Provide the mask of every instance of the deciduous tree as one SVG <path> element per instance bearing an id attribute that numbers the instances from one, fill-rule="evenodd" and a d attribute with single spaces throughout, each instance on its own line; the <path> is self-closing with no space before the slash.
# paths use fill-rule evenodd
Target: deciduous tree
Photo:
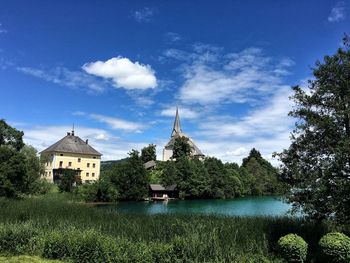
<path id="1" fill-rule="evenodd" d="M 299 119 L 291 138 L 292 142 L 289 148 L 283 151 L 280 155 L 283 164 L 281 178 L 293 188 L 288 198 L 296 208 L 302 208 L 305 213 L 311 217 L 320 220 L 332 217 L 341 222 L 350 222 L 350 100 L 350 60 L 349 37 L 344 37 L 344 46 L 331 56 L 325 56 L 323 61 L 317 61 L 313 71 L 314 79 L 308 81 L 308 88 L 294 87 L 294 94 L 293 99 L 296 105 L 290 115 Z"/>

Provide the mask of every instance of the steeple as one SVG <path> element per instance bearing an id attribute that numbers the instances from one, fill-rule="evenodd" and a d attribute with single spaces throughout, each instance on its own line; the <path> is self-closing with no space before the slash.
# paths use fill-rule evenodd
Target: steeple
<path id="1" fill-rule="evenodd" d="M 173 129 L 171 136 L 173 137 L 174 136 L 177 134 L 183 133 L 182 132 L 180 123 L 180 119 L 178 111 L 178 107 L 176 107 L 176 113 Z"/>

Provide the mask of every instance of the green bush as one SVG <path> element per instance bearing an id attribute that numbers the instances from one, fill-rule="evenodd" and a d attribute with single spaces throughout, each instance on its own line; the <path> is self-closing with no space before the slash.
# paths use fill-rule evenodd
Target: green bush
<path id="1" fill-rule="evenodd" d="M 32 183 L 31 190 L 31 194 L 38 195 L 42 195 L 46 194 L 50 191 L 53 186 L 54 185 L 46 180 L 46 179 L 40 178 L 38 179 Z"/>
<path id="2" fill-rule="evenodd" d="M 23 224 L 0 224 L 0 253 L 16 255 L 26 253 L 32 254 L 33 252 L 37 250 L 39 241 L 40 241 L 38 231 L 34 228 L 32 224 L 28 223 Z"/>
<path id="3" fill-rule="evenodd" d="M 334 233 L 329 233 L 322 237 L 319 242 L 319 246 L 321 247 L 322 256 L 321 254 L 321 260 L 325 262 L 347 263 L 350 262 L 350 238 L 347 236 L 341 233 L 337 232 L 332 232 Z"/>
<path id="4" fill-rule="evenodd" d="M 288 234 L 288 235 L 281 237 L 278 241 L 278 248 L 282 257 L 288 262 L 304 262 L 306 259 L 308 246 L 306 242 L 305 242 L 303 238 L 295 234 Z"/>
<path id="5" fill-rule="evenodd" d="M 43 244 L 43 257 L 51 259 L 60 259 L 69 258 L 71 255 L 71 243 L 69 237 L 66 233 L 62 233 L 58 231 L 52 231 L 52 232 L 45 236 Z"/>
<path id="6" fill-rule="evenodd" d="M 78 189 L 78 193 L 83 200 L 87 202 L 116 202 L 119 196 L 117 189 L 115 188 L 113 184 L 105 180 L 99 180 L 91 184 L 85 184 L 79 187 Z"/>

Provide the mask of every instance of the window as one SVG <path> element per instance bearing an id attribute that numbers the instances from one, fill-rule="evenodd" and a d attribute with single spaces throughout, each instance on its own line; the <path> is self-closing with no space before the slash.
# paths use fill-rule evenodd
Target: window
<path id="1" fill-rule="evenodd" d="M 90 166 L 90 163 L 87 163 L 87 168 L 91 167 Z"/>
<path id="2" fill-rule="evenodd" d="M 96 159 L 95 155 L 93 158 L 94 159 Z"/>
<path id="3" fill-rule="evenodd" d="M 63 166 L 63 161 L 60 161 L 59 163 L 59 167 L 62 168 Z"/>
<path id="4" fill-rule="evenodd" d="M 63 154 L 60 154 L 60 156 L 63 156 Z"/>
<path id="5" fill-rule="evenodd" d="M 92 173 L 92 177 L 96 176 L 95 175 L 95 173 Z"/>
<path id="6" fill-rule="evenodd" d="M 93 162 L 93 168 L 97 167 L 96 166 L 95 162 L 94 164 Z"/>
<path id="7" fill-rule="evenodd" d="M 80 163 L 81 162 L 81 158 L 78 158 L 78 162 Z"/>
<path id="8" fill-rule="evenodd" d="M 49 173 L 45 172 L 45 176 L 47 176 L 47 174 Z"/>
<path id="9" fill-rule="evenodd" d="M 49 171 L 49 176 L 51 176 L 51 171 Z"/>
<path id="10" fill-rule="evenodd" d="M 87 171 L 86 176 L 87 177 L 89 177 L 89 173 Z"/>
<path id="11" fill-rule="evenodd" d="M 72 166 L 72 162 L 69 162 L 68 166 Z"/>

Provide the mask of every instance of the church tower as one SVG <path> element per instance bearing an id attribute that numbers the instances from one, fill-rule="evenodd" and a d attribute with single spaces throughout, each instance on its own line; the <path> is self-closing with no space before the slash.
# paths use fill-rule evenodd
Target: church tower
<path id="1" fill-rule="evenodd" d="M 171 160 L 173 153 L 173 148 L 175 140 L 178 137 L 186 137 L 189 139 L 189 143 L 192 149 L 191 155 L 201 159 L 205 156 L 203 154 L 195 144 L 192 139 L 182 132 L 179 114 L 178 107 L 176 107 L 176 113 L 170 140 L 164 148 L 163 151 L 163 161 L 166 161 Z"/>

